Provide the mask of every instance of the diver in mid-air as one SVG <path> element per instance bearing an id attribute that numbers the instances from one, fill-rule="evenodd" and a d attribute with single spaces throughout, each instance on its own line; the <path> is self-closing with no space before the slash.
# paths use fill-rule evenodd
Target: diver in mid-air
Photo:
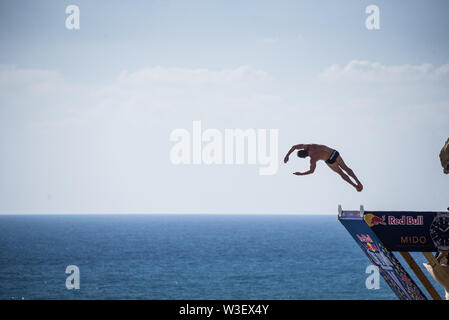
<path id="1" fill-rule="evenodd" d="M 284 159 L 284 163 L 287 163 L 290 155 L 293 151 L 298 150 L 297 156 L 303 158 L 310 157 L 310 170 L 303 172 L 295 172 L 294 175 L 307 175 L 313 173 L 315 170 L 317 161 L 321 160 L 325 161 L 328 166 L 334 171 L 338 173 L 343 179 L 353 186 L 359 192 L 363 190 L 363 186 L 354 173 L 349 167 L 347 167 L 342 158 L 337 151 L 324 145 L 312 144 L 299 144 L 293 146 L 286 155 Z M 351 176 L 356 182 L 355 184 L 350 178 Z"/>

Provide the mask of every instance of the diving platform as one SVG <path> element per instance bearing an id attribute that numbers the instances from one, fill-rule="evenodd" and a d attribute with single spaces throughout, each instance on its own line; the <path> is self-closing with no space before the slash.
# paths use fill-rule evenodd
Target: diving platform
<path id="1" fill-rule="evenodd" d="M 446 297 L 449 287 L 449 268 L 446 255 L 449 251 L 449 212 L 386 211 L 366 211 L 361 205 L 360 210 L 352 211 L 343 210 L 339 205 L 338 210 L 338 219 L 351 235 L 369 259 L 378 269 L 380 274 L 400 300 L 427 300 L 428 298 L 393 253 L 398 251 L 431 298 L 437 300 L 443 300 L 426 275 L 413 258 L 410 252 L 421 252 L 429 263 L 424 265 L 426 273 L 435 279 L 446 291 Z"/>

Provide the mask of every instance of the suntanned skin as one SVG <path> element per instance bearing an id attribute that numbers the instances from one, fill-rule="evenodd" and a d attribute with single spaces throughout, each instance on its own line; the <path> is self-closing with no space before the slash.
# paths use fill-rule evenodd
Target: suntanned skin
<path id="1" fill-rule="evenodd" d="M 292 173 L 299 176 L 311 174 L 315 171 L 316 167 L 316 163 L 320 160 L 324 161 L 328 160 L 334 150 L 324 145 L 312 144 L 299 144 L 293 146 L 288 152 L 284 159 L 284 163 L 288 162 L 290 154 L 296 150 L 304 150 L 308 151 L 308 155 L 310 158 L 310 170 L 303 172 L 298 172 Z M 339 154 L 334 163 L 330 164 L 326 162 L 326 163 L 330 168 L 341 176 L 344 180 L 350 184 L 359 192 L 363 190 L 363 186 L 354 173 L 349 167 L 348 168 Z M 355 184 L 350 178 L 351 176 L 356 182 Z"/>

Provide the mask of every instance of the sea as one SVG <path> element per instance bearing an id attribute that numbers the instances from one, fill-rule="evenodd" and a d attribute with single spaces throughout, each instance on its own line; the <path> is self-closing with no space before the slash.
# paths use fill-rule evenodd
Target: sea
<path id="1" fill-rule="evenodd" d="M 87 214 L 49 214 L 45 215 L 0 215 L 0 299 L 26 300 L 31 299 L 197 299 L 201 300 L 220 299 L 292 300 L 303 299 L 361 299 L 365 300 L 398 299 L 381 277 L 377 287 L 365 285 L 371 273 L 366 272 L 371 263 L 336 217 L 331 215 L 293 215 L 271 214 L 262 215 L 212 214 L 109 214 L 105 215 Z M 423 257 L 415 255 L 419 264 L 424 261 Z"/>

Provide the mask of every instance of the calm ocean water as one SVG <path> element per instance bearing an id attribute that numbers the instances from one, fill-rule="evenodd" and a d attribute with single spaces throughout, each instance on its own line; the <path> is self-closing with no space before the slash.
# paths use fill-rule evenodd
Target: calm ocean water
<path id="1" fill-rule="evenodd" d="M 369 261 L 335 216 L 289 215 L 15 215 L 0 216 L 0 299 L 397 299 L 382 278 L 379 290 L 369 290 L 365 288 L 366 271 Z M 65 285 L 66 277 L 65 270 L 68 265 L 77 265 L 80 270 L 80 290 L 68 290 Z"/>

